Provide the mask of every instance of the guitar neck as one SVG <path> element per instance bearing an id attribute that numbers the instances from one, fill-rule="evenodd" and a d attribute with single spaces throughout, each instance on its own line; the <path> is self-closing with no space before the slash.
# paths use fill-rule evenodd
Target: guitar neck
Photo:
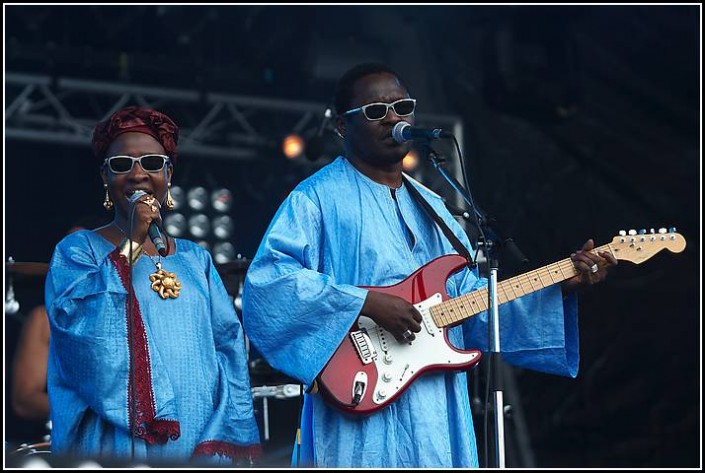
<path id="1" fill-rule="evenodd" d="M 505 280 L 497 284 L 497 300 L 499 304 L 508 302 L 533 292 L 546 288 L 575 276 L 578 272 L 570 258 L 562 260 L 532 271 Z M 488 286 L 446 301 L 430 308 L 431 316 L 438 327 L 451 326 L 489 309 Z M 590 250 L 594 253 L 608 251 L 614 254 L 613 247 L 609 244 Z"/>

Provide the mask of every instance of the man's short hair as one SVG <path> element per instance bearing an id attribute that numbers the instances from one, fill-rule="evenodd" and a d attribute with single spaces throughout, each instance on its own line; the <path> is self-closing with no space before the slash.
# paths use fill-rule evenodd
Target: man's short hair
<path id="1" fill-rule="evenodd" d="M 406 85 L 395 71 L 385 64 L 376 62 L 360 63 L 353 67 L 343 74 L 337 82 L 334 99 L 335 112 L 339 115 L 352 108 L 351 104 L 353 96 L 354 87 L 358 80 L 371 74 L 386 73 L 394 75 L 399 81 L 402 86 L 408 91 L 408 87 Z"/>

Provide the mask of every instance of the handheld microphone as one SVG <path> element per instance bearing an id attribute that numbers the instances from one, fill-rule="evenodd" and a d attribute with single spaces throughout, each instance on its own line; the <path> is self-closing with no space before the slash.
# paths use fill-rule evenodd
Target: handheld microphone
<path id="1" fill-rule="evenodd" d="M 430 130 L 421 128 L 413 127 L 408 123 L 403 121 L 400 121 L 393 127 L 392 136 L 395 141 L 400 144 L 410 140 L 430 140 L 448 137 L 452 137 L 452 134 L 439 128 Z"/>
<path id="2" fill-rule="evenodd" d="M 166 246 L 163 240 L 157 224 L 153 220 L 149 226 L 148 230 L 148 234 L 150 238 L 158 252 L 162 256 L 167 256 L 167 251 Z M 127 198 L 131 204 L 135 204 L 140 197 L 147 194 L 147 193 L 141 190 L 136 190 L 133 195 Z"/>

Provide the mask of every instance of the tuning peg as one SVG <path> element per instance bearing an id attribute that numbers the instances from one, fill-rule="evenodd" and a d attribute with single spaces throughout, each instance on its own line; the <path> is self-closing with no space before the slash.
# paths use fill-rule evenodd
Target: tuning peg
<path id="1" fill-rule="evenodd" d="M 646 229 L 640 229 L 638 232 L 638 234 L 643 235 L 647 233 Z"/>
<path id="2" fill-rule="evenodd" d="M 620 230 L 618 234 L 620 235 L 618 236 L 626 236 L 626 234 L 627 234 L 625 230 Z"/>
<path id="3" fill-rule="evenodd" d="M 637 234 L 636 230 L 632 229 L 630 229 L 628 233 L 631 237 L 632 236 Z"/>
<path id="4" fill-rule="evenodd" d="M 669 229 L 669 233 L 676 233 L 676 228 L 674 227 L 670 227 Z"/>
<path id="5" fill-rule="evenodd" d="M 667 233 L 667 229 L 663 227 L 659 228 L 658 232 L 659 234 L 663 234 Z"/>
<path id="6" fill-rule="evenodd" d="M 650 232 L 651 234 L 655 234 L 656 233 L 654 228 L 650 228 Z"/>

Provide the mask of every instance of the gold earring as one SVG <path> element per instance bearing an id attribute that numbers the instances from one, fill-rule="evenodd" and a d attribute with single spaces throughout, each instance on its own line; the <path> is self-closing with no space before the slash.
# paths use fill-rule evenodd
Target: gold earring
<path id="1" fill-rule="evenodd" d="M 114 204 L 113 203 L 110 198 L 108 191 L 108 185 L 104 182 L 105 195 L 103 203 L 104 208 L 108 211 L 112 209 Z"/>
<path id="2" fill-rule="evenodd" d="M 172 198 L 170 190 L 171 186 L 171 184 L 169 181 L 168 185 L 167 194 L 166 198 L 165 205 L 166 210 L 170 210 L 174 209 L 175 205 L 175 204 Z"/>

